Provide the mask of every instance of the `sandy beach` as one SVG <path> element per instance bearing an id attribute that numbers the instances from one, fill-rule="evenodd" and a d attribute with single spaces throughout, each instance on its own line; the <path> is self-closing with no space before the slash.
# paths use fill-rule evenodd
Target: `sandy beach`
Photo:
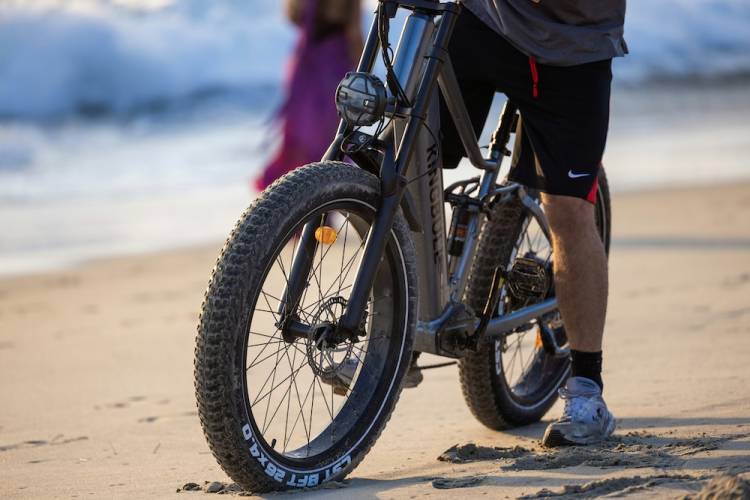
<path id="1" fill-rule="evenodd" d="M 304 494 L 311 497 L 358 498 L 512 498 L 564 493 L 574 497 L 613 494 L 636 497 L 680 498 L 706 487 L 728 488 L 730 475 L 750 476 L 750 183 L 736 183 L 706 187 L 620 193 L 613 196 L 614 234 L 611 255 L 611 298 L 605 337 L 605 397 L 620 423 L 615 438 L 601 446 L 553 451 L 540 449 L 538 442 L 546 422 L 502 433 L 487 430 L 472 417 L 462 398 L 455 366 L 430 371 L 419 388 L 405 391 L 386 430 L 365 460 L 344 483 Z M 204 247 L 95 261 L 68 270 L 2 279 L 0 286 L 0 498 L 188 498 L 203 492 L 177 491 L 194 482 L 205 492 L 208 482 L 231 483 L 209 452 L 198 421 L 193 392 L 193 350 L 196 325 L 203 292 L 222 241 Z M 559 402 L 546 417 L 556 417 L 562 408 Z M 441 412 L 425 414 L 439 399 Z"/>

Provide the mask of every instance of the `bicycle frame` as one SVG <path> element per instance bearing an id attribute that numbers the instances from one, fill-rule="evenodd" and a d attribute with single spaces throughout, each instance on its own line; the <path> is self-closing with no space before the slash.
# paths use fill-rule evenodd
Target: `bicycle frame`
<path id="1" fill-rule="evenodd" d="M 359 330 L 369 292 L 396 214 L 402 208 L 411 227 L 417 253 L 419 291 L 419 315 L 414 350 L 460 358 L 468 347 L 466 339 L 473 336 L 474 341 L 502 336 L 557 308 L 556 299 L 549 299 L 506 315 L 481 321 L 461 303 L 475 253 L 483 216 L 482 210 L 471 211 L 462 255 L 449 257 L 447 252 L 441 150 L 429 130 L 439 130 L 438 98 L 434 88 L 439 88 L 472 165 L 482 172 L 475 197 L 479 206 L 499 196 L 518 196 L 529 214 L 549 237 L 548 224 L 538 205 L 520 184 L 507 182 L 497 185 L 516 110 L 511 103 L 506 104 L 491 143 L 488 159 L 482 155 L 446 48 L 461 7 L 455 2 L 446 3 L 418 0 L 379 0 L 383 4 L 412 11 L 405 21 L 394 57 L 393 69 L 412 105 L 409 109 L 390 104 L 385 112 L 393 125 L 377 138 L 382 148 L 382 161 L 379 166 L 382 200 L 366 240 L 363 254 L 345 311 L 337 326 L 340 332 L 354 338 Z M 296 308 L 316 247 L 314 233 L 317 222 L 307 223 L 301 238 L 300 250 L 290 273 L 287 303 L 281 306 L 279 313 Z M 371 73 L 379 51 L 378 19 L 375 15 L 357 70 Z M 336 135 L 323 160 L 344 160 L 342 146 L 353 131 L 342 120 Z M 304 335 L 311 326 L 288 320 L 284 327 L 285 335 Z"/>

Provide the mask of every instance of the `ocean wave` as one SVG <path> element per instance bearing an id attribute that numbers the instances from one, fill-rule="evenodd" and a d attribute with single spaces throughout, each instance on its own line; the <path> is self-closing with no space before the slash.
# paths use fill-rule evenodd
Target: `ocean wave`
<path id="1" fill-rule="evenodd" d="M 122 115 L 191 106 L 200 101 L 228 98 L 242 107 L 264 99 L 267 93 L 257 90 L 280 85 L 284 62 L 294 41 L 294 32 L 283 17 L 277 0 L 38 0 L 6 0 L 0 4 L 0 119 L 39 121 L 79 115 Z M 631 54 L 615 63 L 616 82 L 631 84 L 657 79 L 716 78 L 750 72 L 750 3 L 745 0 L 630 0 L 625 31 Z"/>
<path id="2" fill-rule="evenodd" d="M 696 78 L 705 79 L 718 79 L 736 75 L 746 75 L 750 73 L 750 3 L 746 0 L 637 0 L 627 2 L 625 36 L 630 49 L 630 55 L 615 62 L 615 77 L 627 84 L 636 84 L 654 80 L 670 80 Z"/>
<path id="3" fill-rule="evenodd" d="M 293 31 L 282 19 L 276 2 L 204 1 L 176 2 L 157 9 L 129 8 L 113 2 L 42 2 L 32 4 L 19 2 L 0 5 L 0 118 L 46 119 L 73 114 L 129 113 L 140 110 L 150 110 L 223 94 L 235 96 L 252 95 L 255 89 L 278 84 L 281 78 L 282 63 L 293 42 Z"/>

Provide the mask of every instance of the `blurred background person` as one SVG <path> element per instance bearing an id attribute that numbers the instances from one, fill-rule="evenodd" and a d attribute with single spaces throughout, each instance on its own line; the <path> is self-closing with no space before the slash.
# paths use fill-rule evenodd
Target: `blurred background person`
<path id="1" fill-rule="evenodd" d="M 300 31 L 295 49 L 288 62 L 285 100 L 274 119 L 282 138 L 276 153 L 255 181 L 255 186 L 260 192 L 279 177 L 295 168 L 320 159 L 329 145 L 335 132 L 338 121 L 333 99 L 335 89 L 345 73 L 356 66 L 363 44 L 360 23 L 360 0 L 286 0 L 286 16 Z"/>

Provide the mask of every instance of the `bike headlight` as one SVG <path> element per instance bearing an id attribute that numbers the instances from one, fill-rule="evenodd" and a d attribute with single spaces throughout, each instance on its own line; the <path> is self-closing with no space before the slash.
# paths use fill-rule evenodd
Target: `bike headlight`
<path id="1" fill-rule="evenodd" d="M 335 101 L 339 116 L 349 124 L 357 126 L 365 126 L 373 124 L 382 118 L 387 101 L 387 95 L 383 82 L 372 74 L 361 72 L 349 72 L 343 79 L 337 87 Z"/>

